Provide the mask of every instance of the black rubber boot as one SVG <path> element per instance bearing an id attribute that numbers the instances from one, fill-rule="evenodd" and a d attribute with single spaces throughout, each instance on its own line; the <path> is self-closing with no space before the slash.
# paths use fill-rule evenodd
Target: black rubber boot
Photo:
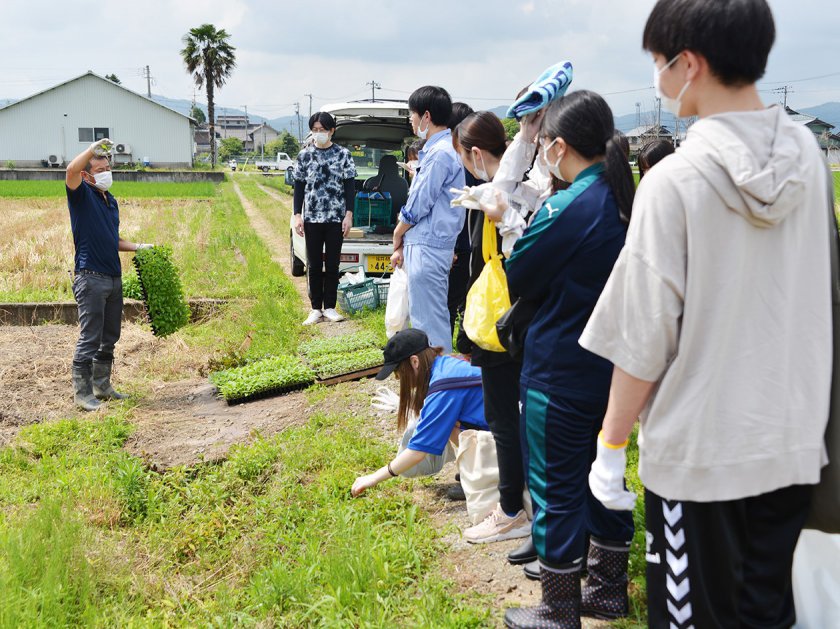
<path id="1" fill-rule="evenodd" d="M 128 396 L 117 392 L 112 386 L 110 381 L 113 361 L 102 361 L 94 359 L 92 363 L 92 387 L 94 396 L 101 400 L 115 399 L 117 400 L 129 398 Z"/>
<path id="2" fill-rule="evenodd" d="M 539 560 L 536 559 L 532 561 L 527 563 L 523 567 L 523 571 L 526 577 L 531 580 L 540 580 L 541 569 Z"/>
<path id="3" fill-rule="evenodd" d="M 94 411 L 99 408 L 100 403 L 93 394 L 91 363 L 87 363 L 83 365 L 74 364 L 72 368 L 72 379 L 74 391 L 74 403 L 81 409 L 87 411 Z"/>
<path id="4" fill-rule="evenodd" d="M 529 536 L 526 541 L 514 550 L 509 553 L 507 557 L 508 562 L 514 565 L 525 564 L 534 561 L 538 558 L 536 549 L 534 545 L 532 537 Z"/>
<path id="5" fill-rule="evenodd" d="M 542 601 L 539 606 L 528 608 L 512 608 L 507 610 L 505 616 L 505 626 L 511 629 L 580 629 L 581 625 L 580 619 L 581 589 L 579 568 L 575 568 L 568 572 L 551 572 L 542 567 L 540 577 L 542 588 Z"/>
<path id="6" fill-rule="evenodd" d="M 630 547 L 629 543 L 608 541 L 594 537 L 590 539 L 588 558 L 588 575 L 582 590 L 582 602 L 581 611 L 582 615 L 602 619 L 614 619 L 626 616 L 629 610 L 628 590 L 628 564 Z"/>

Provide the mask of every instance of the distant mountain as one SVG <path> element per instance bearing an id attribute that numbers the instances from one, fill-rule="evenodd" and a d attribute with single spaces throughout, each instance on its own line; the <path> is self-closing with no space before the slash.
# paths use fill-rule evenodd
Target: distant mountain
<path id="1" fill-rule="evenodd" d="M 297 117 L 293 115 L 271 119 L 249 112 L 248 117 L 252 123 L 266 123 L 278 131 L 289 131 L 293 136 L 298 136 Z M 152 94 L 152 100 L 188 116 L 192 108 L 192 101 L 184 99 L 171 99 L 164 96 Z M 225 107 L 216 105 L 216 116 L 225 115 L 245 115 L 244 109 Z M 307 120 L 302 116 L 301 121 L 301 127 L 304 132 L 307 126 Z M 207 115 L 207 106 L 201 103 L 196 103 L 199 108 Z"/>
<path id="2" fill-rule="evenodd" d="M 840 102 L 829 102 L 818 106 L 799 109 L 793 108 L 802 113 L 816 117 L 830 124 L 834 125 L 835 129 L 833 129 L 833 133 L 840 133 Z"/>

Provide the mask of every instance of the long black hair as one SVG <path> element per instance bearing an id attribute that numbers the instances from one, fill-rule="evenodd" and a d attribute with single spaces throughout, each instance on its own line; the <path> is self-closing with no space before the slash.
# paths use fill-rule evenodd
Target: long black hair
<path id="1" fill-rule="evenodd" d="M 552 139 L 557 137 L 561 138 L 584 158 L 590 160 L 603 156 L 605 164 L 604 176 L 614 196 L 619 209 L 620 218 L 626 225 L 630 220 L 635 189 L 632 173 L 625 152 L 616 140 L 613 115 L 605 100 L 594 91 L 580 90 L 571 93 L 555 101 L 549 105 L 543 118 L 540 136 Z"/>

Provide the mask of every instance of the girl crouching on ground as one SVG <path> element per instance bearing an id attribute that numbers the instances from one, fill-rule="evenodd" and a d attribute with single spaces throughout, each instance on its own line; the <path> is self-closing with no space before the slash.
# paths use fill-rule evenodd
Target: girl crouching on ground
<path id="1" fill-rule="evenodd" d="M 405 431 L 408 441 L 393 460 L 373 473 L 357 478 L 352 486 L 351 493 L 355 497 L 383 481 L 400 475 L 419 476 L 418 469 L 429 475 L 438 472 L 445 461 L 450 441 L 457 444 L 460 431 L 466 429 L 489 430 L 484 415 L 481 381 L 481 370 L 462 360 L 441 354 L 443 348 L 430 346 L 428 336 L 419 329 L 408 329 L 397 333 L 389 341 L 384 350 L 385 364 L 375 379 L 383 380 L 393 373 L 400 382 L 400 392 L 397 424 L 400 431 Z M 408 432 L 410 414 L 417 418 L 414 430 Z"/>

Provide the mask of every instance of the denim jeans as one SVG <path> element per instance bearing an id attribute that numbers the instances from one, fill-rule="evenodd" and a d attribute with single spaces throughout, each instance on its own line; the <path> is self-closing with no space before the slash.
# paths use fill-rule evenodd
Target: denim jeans
<path id="1" fill-rule="evenodd" d="M 123 301 L 121 277 L 116 277 L 81 272 L 75 275 L 73 282 L 73 291 L 78 307 L 80 333 L 73 360 L 75 366 L 89 365 L 94 358 L 104 361 L 113 360 L 114 347 L 120 337 Z"/>

